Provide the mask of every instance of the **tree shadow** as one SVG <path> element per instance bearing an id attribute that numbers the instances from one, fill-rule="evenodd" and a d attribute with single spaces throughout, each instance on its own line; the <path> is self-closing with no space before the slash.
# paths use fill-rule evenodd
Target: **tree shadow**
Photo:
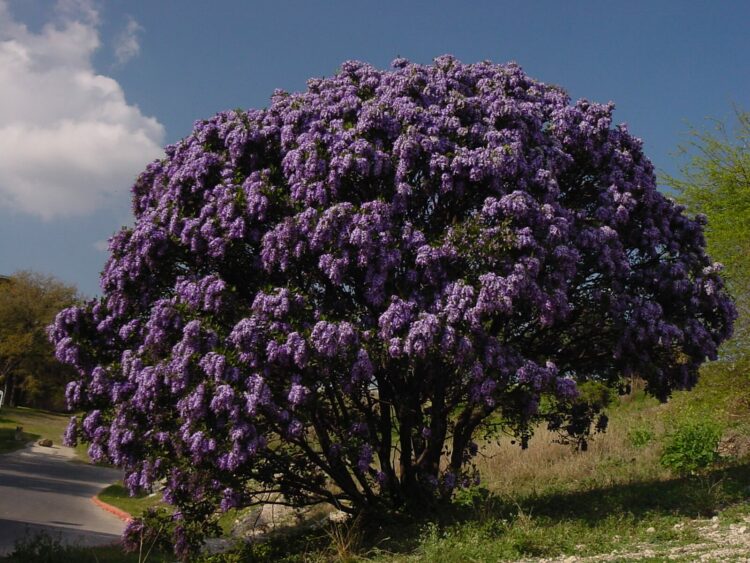
<path id="1" fill-rule="evenodd" d="M 665 480 L 641 481 L 573 493 L 544 495 L 524 501 L 534 515 L 547 517 L 552 520 L 575 519 L 593 524 L 608 516 L 628 514 L 638 519 L 650 514 L 672 515 L 693 518 L 712 516 L 723 506 L 750 498 L 750 463 L 712 471 L 700 477 L 682 477 Z M 720 494 L 713 495 L 713 485 L 720 485 Z"/>
<path id="2" fill-rule="evenodd" d="M 29 442 L 38 440 L 41 436 L 38 434 L 22 431 L 21 440 L 16 440 L 15 432 L 15 428 L 0 428 L 0 454 L 15 451 L 24 448 Z"/>
<path id="3" fill-rule="evenodd" d="M 367 526 L 362 547 L 364 551 L 376 549 L 394 553 L 409 553 L 418 547 L 421 534 L 429 522 L 441 527 L 452 526 L 479 520 L 512 521 L 522 515 L 528 515 L 551 526 L 566 522 L 579 522 L 591 527 L 599 526 L 606 518 L 628 516 L 636 520 L 657 516 L 674 516 L 690 518 L 710 517 L 727 506 L 750 499 L 750 462 L 713 470 L 699 477 L 678 477 L 666 480 L 639 481 L 565 493 L 543 493 L 510 500 L 491 495 L 470 505 L 453 503 L 434 510 L 426 510 L 420 515 L 404 515 L 385 523 Z"/>
<path id="4" fill-rule="evenodd" d="M 31 420 L 47 421 L 59 419 L 60 417 L 65 416 L 64 413 L 57 413 L 50 411 L 25 407 L 9 407 L 8 410 L 12 410 L 14 412 L 8 412 L 7 415 L 14 416 Z M 15 420 L 10 418 L 9 422 L 18 422 Z"/>

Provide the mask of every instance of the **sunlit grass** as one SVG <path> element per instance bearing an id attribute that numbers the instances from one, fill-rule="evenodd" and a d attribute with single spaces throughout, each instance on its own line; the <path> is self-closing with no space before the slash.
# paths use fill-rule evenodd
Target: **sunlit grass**
<path id="1" fill-rule="evenodd" d="M 62 436 L 69 420 L 68 416 L 41 410 L 21 407 L 3 407 L 0 411 L 0 453 L 11 451 L 24 447 L 28 442 L 43 439 L 51 439 L 55 445 L 60 445 L 62 441 Z M 20 425 L 23 429 L 23 440 L 15 441 L 15 428 Z"/>

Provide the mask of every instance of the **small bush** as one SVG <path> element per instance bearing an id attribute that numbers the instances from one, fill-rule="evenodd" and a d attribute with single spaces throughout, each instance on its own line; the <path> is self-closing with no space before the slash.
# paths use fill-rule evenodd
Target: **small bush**
<path id="1" fill-rule="evenodd" d="M 97 563 L 98 559 L 93 551 L 89 552 L 77 545 L 72 545 L 64 543 L 60 535 L 51 535 L 44 532 L 40 532 L 36 534 L 28 535 L 14 543 L 14 551 L 3 560 L 9 563 Z"/>
<path id="2" fill-rule="evenodd" d="M 52 537 L 46 534 L 40 534 L 33 536 L 27 536 L 15 542 L 14 550 L 7 560 L 17 562 L 24 561 L 46 563 L 46 562 L 65 561 L 69 550 L 68 546 L 63 545 L 58 537 Z M 54 558 L 59 556 L 59 560 Z"/>
<path id="3" fill-rule="evenodd" d="M 645 446 L 653 441 L 655 437 L 655 432 L 648 426 L 641 425 L 630 429 L 628 432 L 627 437 L 630 445 L 636 448 L 640 448 Z"/>
<path id="4" fill-rule="evenodd" d="M 691 421 L 684 422 L 677 426 L 676 430 L 668 435 L 661 458 L 661 465 L 681 475 L 688 475 L 695 474 L 710 467 L 718 461 L 719 457 L 718 449 L 722 431 L 719 425 L 711 421 Z"/>
<path id="5" fill-rule="evenodd" d="M 487 502 L 490 495 L 489 490 L 483 487 L 477 486 L 472 486 L 467 488 L 458 489 L 454 497 L 454 504 L 462 508 L 476 508 Z"/>

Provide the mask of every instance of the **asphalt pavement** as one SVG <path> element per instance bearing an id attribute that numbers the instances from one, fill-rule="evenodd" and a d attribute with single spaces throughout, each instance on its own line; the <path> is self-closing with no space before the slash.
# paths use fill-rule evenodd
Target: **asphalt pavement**
<path id="1" fill-rule="evenodd" d="M 75 460 L 73 450 L 64 446 L 43 447 L 36 445 L 6 454 L 0 454 L 0 556 L 12 552 L 16 541 L 28 535 L 33 536 L 42 532 L 68 543 L 84 545 L 112 544 L 118 540 L 124 528 L 124 522 L 94 504 L 91 499 L 106 486 L 120 479 L 122 475 L 118 470 L 86 464 Z"/>

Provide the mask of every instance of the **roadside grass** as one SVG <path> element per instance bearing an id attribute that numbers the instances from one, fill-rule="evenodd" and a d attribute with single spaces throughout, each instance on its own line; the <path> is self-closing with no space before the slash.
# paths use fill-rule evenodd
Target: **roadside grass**
<path id="1" fill-rule="evenodd" d="M 62 442 L 62 437 L 69 421 L 70 415 L 23 407 L 5 407 L 0 410 L 0 453 L 5 453 L 21 449 L 29 442 L 44 439 L 51 439 L 54 445 L 59 446 Z M 79 444 L 75 447 L 76 461 L 89 463 L 90 459 L 87 452 L 88 448 L 87 444 Z M 18 425 L 23 427 L 22 440 L 15 440 L 15 429 Z"/>
<path id="2" fill-rule="evenodd" d="M 150 508 L 164 505 L 161 493 L 155 493 L 150 494 L 144 493 L 132 496 L 122 482 L 118 482 L 107 487 L 100 492 L 97 496 L 100 500 L 125 512 L 134 517 L 140 517 Z M 233 524 L 238 514 L 238 510 L 231 510 L 221 516 L 219 520 L 219 525 L 225 536 L 229 536 Z"/>
<path id="3" fill-rule="evenodd" d="M 130 496 L 129 492 L 122 482 L 118 482 L 107 487 L 97 495 L 100 500 L 122 510 L 135 517 L 141 516 L 147 509 L 158 505 L 162 503 L 162 499 L 160 494 L 141 494 L 134 496 Z"/>
<path id="4" fill-rule="evenodd" d="M 0 454 L 22 448 L 30 441 L 35 441 L 41 439 L 51 439 L 56 446 L 62 442 L 62 436 L 69 420 L 68 416 L 41 410 L 21 407 L 3 407 L 0 411 Z M 15 441 L 15 430 L 17 426 L 23 427 L 23 440 Z"/>

